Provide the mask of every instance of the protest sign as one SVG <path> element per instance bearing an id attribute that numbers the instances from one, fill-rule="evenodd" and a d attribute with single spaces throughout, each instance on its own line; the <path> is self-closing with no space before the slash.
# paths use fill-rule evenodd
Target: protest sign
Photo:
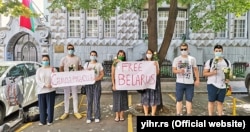
<path id="1" fill-rule="evenodd" d="M 51 74 L 52 82 L 51 80 L 51 85 L 54 87 L 59 87 L 72 86 L 83 85 L 90 84 L 94 84 L 95 82 L 95 75 L 94 70 L 82 70 L 84 71 L 79 71 L 63 72 L 55 72 Z"/>
<path id="2" fill-rule="evenodd" d="M 125 62 L 118 62 L 115 71 L 115 79 L 116 89 L 119 90 L 139 90 L 148 88 L 153 89 L 155 89 L 156 83 L 156 68 L 154 63 L 156 63 L 153 61 L 129 61 Z"/>

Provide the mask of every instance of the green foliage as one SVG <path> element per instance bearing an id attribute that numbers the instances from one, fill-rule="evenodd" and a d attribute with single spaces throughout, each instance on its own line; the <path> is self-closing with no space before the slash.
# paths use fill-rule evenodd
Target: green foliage
<path id="1" fill-rule="evenodd" d="M 236 16 L 240 16 L 249 11 L 250 7 L 250 0 L 178 0 L 179 5 L 187 5 L 190 9 L 190 13 L 189 17 L 190 22 L 190 26 L 193 32 L 201 32 L 205 30 L 212 30 L 216 32 L 225 30 L 226 26 L 227 18 L 227 14 L 232 13 L 236 15 Z M 101 0 L 103 1 L 97 0 L 53 0 L 51 6 L 47 8 L 50 10 L 59 9 L 64 7 L 69 11 L 73 9 L 81 9 L 86 10 L 93 9 L 97 9 L 99 14 L 102 18 L 107 19 L 115 15 L 115 10 L 119 11 L 116 13 L 122 13 L 128 11 L 133 11 L 138 12 L 144 9 L 144 7 L 149 0 Z M 157 0 L 158 4 L 159 5 L 164 2 L 170 3 L 170 0 Z"/>
<path id="2" fill-rule="evenodd" d="M 2 14 L 6 16 L 15 16 L 13 17 L 24 16 L 29 17 L 31 16 L 36 17 L 40 15 L 38 14 L 33 12 L 28 8 L 23 5 L 22 4 L 22 3 L 17 0 L 10 0 L 6 1 L 0 0 L 0 14 Z"/>
<path id="3" fill-rule="evenodd" d="M 248 0 L 199 0 L 190 0 L 192 4 L 190 12 L 190 25 L 191 29 L 195 32 L 197 32 L 205 30 L 210 29 L 216 32 L 220 31 L 225 30 L 226 26 L 227 18 L 227 14 L 232 13 L 236 15 L 238 17 L 246 13 L 250 8 L 250 1 Z"/>

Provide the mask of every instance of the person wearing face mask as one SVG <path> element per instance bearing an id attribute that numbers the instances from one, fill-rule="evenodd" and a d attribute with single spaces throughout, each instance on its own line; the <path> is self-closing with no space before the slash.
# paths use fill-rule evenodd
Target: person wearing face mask
<path id="1" fill-rule="evenodd" d="M 142 104 L 145 116 L 148 116 L 149 114 L 149 107 L 151 107 L 151 115 L 154 116 L 155 116 L 157 108 L 158 107 L 156 106 L 161 104 L 161 96 L 160 89 L 159 85 L 156 84 L 156 88 L 154 89 L 147 89 L 143 90 L 143 92 L 141 94 L 141 104 Z M 153 58 L 153 51 L 149 49 L 146 52 L 146 57 L 145 61 L 154 61 Z M 159 67 L 158 61 L 155 61 L 156 71 L 156 75 L 159 75 L 160 72 Z M 156 83 L 159 83 L 157 82 L 161 80 L 157 80 Z"/>
<path id="2" fill-rule="evenodd" d="M 123 121 L 125 120 L 124 115 L 124 111 L 128 110 L 128 94 L 127 90 L 116 90 L 115 83 L 115 72 L 116 64 L 120 62 L 121 61 L 126 61 L 126 56 L 125 51 L 121 50 L 119 50 L 117 54 L 117 59 L 113 62 L 111 70 L 112 89 L 113 99 L 113 110 L 115 113 L 115 120 L 116 122 Z"/>
<path id="3" fill-rule="evenodd" d="M 39 125 L 43 125 L 48 124 L 46 125 L 51 125 L 54 119 L 54 113 L 55 95 L 56 95 L 55 90 L 51 85 L 51 74 L 52 72 L 56 72 L 56 69 L 50 66 L 50 60 L 49 55 L 43 55 L 42 58 L 42 68 L 41 66 L 38 70 L 37 68 L 35 79 L 36 77 L 37 86 L 38 102 L 39 109 L 40 115 L 40 121 Z"/>
<path id="4" fill-rule="evenodd" d="M 188 44 L 184 43 L 183 42 L 180 46 L 180 49 L 181 55 L 177 57 L 173 60 L 172 69 L 173 73 L 177 74 L 176 75 L 176 115 L 178 116 L 183 115 L 182 111 L 183 103 L 182 105 L 183 101 L 184 93 L 185 95 L 186 109 L 187 115 L 191 115 L 192 113 L 192 102 L 194 94 L 194 87 L 196 87 L 198 86 L 200 82 L 199 77 L 199 73 L 195 58 L 189 55 L 188 54 Z M 193 74 L 195 75 L 195 80 L 193 75 Z"/>
<path id="5" fill-rule="evenodd" d="M 214 48 L 214 56 L 216 56 L 212 59 L 212 62 L 210 62 L 211 60 L 207 60 L 204 67 L 203 72 L 203 74 L 206 78 L 207 76 L 207 81 L 208 101 L 208 114 L 209 116 L 213 116 L 214 114 L 214 107 L 216 104 L 217 111 L 219 116 L 222 116 L 223 114 L 223 104 L 226 94 L 226 83 L 230 82 L 229 81 L 227 78 L 225 81 L 225 76 L 223 71 L 222 69 L 226 67 L 227 67 L 231 68 L 231 64 L 229 60 L 225 59 L 222 55 L 223 51 L 223 47 L 220 45 L 215 45 Z"/>
<path id="6" fill-rule="evenodd" d="M 68 54 L 60 60 L 59 69 L 60 72 L 62 72 L 78 71 L 82 70 L 82 63 L 81 58 L 74 54 L 75 50 L 74 51 L 74 47 L 72 44 L 68 44 L 67 47 Z M 69 103 L 70 91 L 72 92 L 73 102 L 73 107 L 74 115 L 77 119 L 81 119 L 82 117 L 82 116 L 78 111 L 78 99 L 77 86 L 70 86 L 68 87 L 64 87 L 64 113 L 59 119 L 63 120 L 67 118 L 69 115 Z"/>
<path id="7" fill-rule="evenodd" d="M 87 118 L 86 123 L 91 123 L 92 117 L 92 113 L 94 107 L 94 118 L 96 123 L 100 122 L 101 113 L 100 111 L 100 107 L 101 89 L 101 80 L 103 79 L 104 73 L 103 67 L 101 63 L 97 62 L 97 52 L 95 51 L 91 51 L 90 54 L 90 62 L 86 62 L 83 68 L 85 69 L 83 70 L 94 70 L 95 72 L 95 83 L 90 85 L 85 85 L 86 94 L 87 100 Z"/>

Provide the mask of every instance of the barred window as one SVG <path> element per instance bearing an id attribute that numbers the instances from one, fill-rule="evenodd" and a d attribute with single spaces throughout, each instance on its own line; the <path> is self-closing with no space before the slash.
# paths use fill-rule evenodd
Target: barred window
<path id="1" fill-rule="evenodd" d="M 146 10 L 147 11 L 142 11 L 141 14 L 141 37 L 142 39 L 146 39 L 148 36 L 148 28 L 147 23 L 148 11 Z"/>
<path id="2" fill-rule="evenodd" d="M 167 25 L 167 21 L 169 12 L 167 11 L 159 11 L 158 14 L 159 18 L 158 16 L 158 37 L 160 38 L 164 38 L 165 30 Z"/>
<path id="3" fill-rule="evenodd" d="M 98 13 L 96 9 L 91 9 L 93 10 L 88 10 L 87 13 L 87 37 L 98 37 Z"/>
<path id="4" fill-rule="evenodd" d="M 227 38 L 228 36 L 228 27 L 227 29 L 228 25 L 228 19 L 229 15 L 225 15 L 227 16 L 224 18 L 226 18 L 226 22 L 225 29 L 220 31 L 216 33 L 216 38 Z"/>
<path id="5" fill-rule="evenodd" d="M 68 19 L 69 17 L 68 22 L 68 37 L 80 37 L 80 30 L 81 32 L 80 23 L 80 11 L 78 10 L 72 10 L 72 11 L 68 13 Z"/>
<path id="6" fill-rule="evenodd" d="M 182 38 L 183 35 L 186 34 L 186 28 L 187 16 L 187 12 L 185 11 L 180 10 L 182 11 L 178 11 L 178 13 L 176 21 L 175 29 L 174 33 L 174 37 L 180 39 L 178 38 Z"/>
<path id="7" fill-rule="evenodd" d="M 247 36 L 247 15 L 245 14 L 239 17 L 236 17 L 235 15 L 234 26 L 234 37 L 237 38 L 246 38 Z"/>
<path id="8" fill-rule="evenodd" d="M 112 38 L 116 37 L 116 22 L 114 17 L 113 17 L 109 20 L 105 20 L 104 23 L 104 37 L 107 38 Z"/>

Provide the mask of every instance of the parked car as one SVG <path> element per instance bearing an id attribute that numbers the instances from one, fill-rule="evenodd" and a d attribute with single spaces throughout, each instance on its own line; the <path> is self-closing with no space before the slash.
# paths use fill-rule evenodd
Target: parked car
<path id="1" fill-rule="evenodd" d="M 245 78 L 245 86 L 247 89 L 247 91 L 250 97 L 250 67 L 249 63 L 247 64 L 246 65 Z"/>
<path id="2" fill-rule="evenodd" d="M 35 78 L 36 70 L 42 65 L 38 63 L 30 61 L 4 61 L 0 62 L 0 125 L 3 124 L 4 118 L 8 116 L 14 112 L 19 110 L 19 106 L 18 105 L 14 106 L 10 106 L 7 101 L 6 98 L 5 92 L 7 87 L 8 80 L 6 79 L 11 78 L 20 78 L 22 79 L 18 79 L 16 83 L 17 83 L 24 98 L 22 102 L 22 107 L 25 107 L 34 103 L 38 101 L 38 99 L 36 93 L 36 83 Z"/>

